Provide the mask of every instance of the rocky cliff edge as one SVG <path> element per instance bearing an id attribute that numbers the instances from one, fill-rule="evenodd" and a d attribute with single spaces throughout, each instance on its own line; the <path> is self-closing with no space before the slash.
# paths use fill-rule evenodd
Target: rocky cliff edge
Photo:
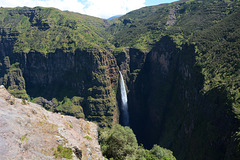
<path id="1" fill-rule="evenodd" d="M 97 129 L 97 125 L 91 122 L 88 122 L 82 119 L 77 119 L 70 116 L 65 116 L 47 111 L 39 105 L 15 98 L 2 86 L 0 86 L 0 159 L 14 159 L 18 160 L 27 159 L 59 159 L 64 158 L 64 153 L 59 153 L 58 147 L 61 146 L 65 149 L 72 149 L 72 159 L 104 159 L 101 152 L 99 143 L 97 139 L 98 135 Z"/>

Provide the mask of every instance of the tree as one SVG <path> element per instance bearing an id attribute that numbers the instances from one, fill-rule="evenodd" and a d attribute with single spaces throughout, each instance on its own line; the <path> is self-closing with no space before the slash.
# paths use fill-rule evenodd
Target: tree
<path id="1" fill-rule="evenodd" d="M 112 160 L 143 160 L 176 160 L 174 156 L 172 155 L 172 151 L 168 150 L 157 145 L 154 145 L 152 149 L 150 150 L 144 149 L 144 147 L 142 146 L 138 146 L 137 140 L 135 135 L 132 130 L 128 127 L 124 127 L 118 124 L 111 129 L 106 128 L 101 132 L 99 140 L 100 140 L 101 148 L 104 156 L 109 159 Z"/>
<path id="2" fill-rule="evenodd" d="M 138 150 L 138 145 L 136 137 L 132 130 L 128 127 L 124 127 L 120 125 L 116 124 L 111 130 L 107 129 L 106 130 L 102 132 L 100 139 L 101 140 L 102 140 L 101 146 L 104 157 L 105 156 L 108 158 L 112 158 L 116 160 L 125 159 L 129 159 L 133 158 L 136 154 L 137 148 Z"/>
<path id="3" fill-rule="evenodd" d="M 150 154 L 155 155 L 158 159 L 163 160 L 176 160 L 174 156 L 172 155 L 172 151 L 169 150 L 161 147 L 155 144 L 151 150 L 150 149 Z"/>

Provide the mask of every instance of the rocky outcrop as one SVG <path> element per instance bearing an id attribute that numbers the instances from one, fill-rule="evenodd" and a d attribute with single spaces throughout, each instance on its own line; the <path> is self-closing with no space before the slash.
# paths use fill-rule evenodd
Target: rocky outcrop
<path id="1" fill-rule="evenodd" d="M 104 159 L 102 155 L 98 141 L 98 128 L 96 124 L 69 116 L 65 116 L 47 111 L 39 105 L 15 98 L 7 92 L 4 86 L 0 86 L 0 159 L 55 159 L 58 146 L 60 145 L 73 151 L 72 154 L 73 159 L 81 159 L 85 160 L 94 159 Z"/>
<path id="2" fill-rule="evenodd" d="M 117 63 L 125 81 L 126 84 L 127 82 L 126 89 L 127 87 L 127 92 L 132 91 L 128 94 L 134 94 L 132 93 L 136 91 L 134 88 L 134 83 L 137 77 L 139 72 L 140 72 L 144 65 L 146 57 L 146 53 L 138 49 L 134 48 L 125 48 L 121 51 L 117 52 L 114 53 Z M 118 87 L 117 94 L 117 98 L 118 102 L 121 102 L 120 96 L 121 98 L 120 91 L 120 87 Z M 122 115 L 120 112 L 120 123 L 124 122 L 123 121 L 121 114 Z M 131 106 L 134 107 L 138 107 L 136 106 Z"/>
<path id="3" fill-rule="evenodd" d="M 133 73 L 138 71 L 135 70 L 141 70 L 145 62 L 146 57 L 146 53 L 138 49 L 134 48 L 126 48 L 121 51 L 122 52 L 117 52 L 114 54 L 116 58 L 117 62 L 117 64 L 119 67 L 119 68 L 123 74 L 127 74 Z"/>
<path id="4" fill-rule="evenodd" d="M 147 54 L 144 52 L 138 49 L 134 48 L 126 48 L 119 52 L 114 53 L 117 63 L 117 64 L 119 67 L 119 69 L 124 76 L 124 79 L 129 83 L 128 86 L 131 86 L 132 84 L 135 80 L 138 74 L 143 67 L 146 57 Z"/>
<path id="5" fill-rule="evenodd" d="M 176 11 L 175 7 L 174 9 L 171 9 L 168 17 L 168 20 L 165 27 L 166 29 L 170 26 L 173 26 L 176 20 L 176 14 L 175 16 Z"/>

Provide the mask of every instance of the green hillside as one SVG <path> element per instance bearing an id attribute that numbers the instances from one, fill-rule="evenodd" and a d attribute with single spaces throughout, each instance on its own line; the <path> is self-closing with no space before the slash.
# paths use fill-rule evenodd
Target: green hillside
<path id="1" fill-rule="evenodd" d="M 238 10 L 240 5 L 238 0 L 215 1 L 199 0 L 189 0 L 185 2 L 183 1 L 178 1 L 174 3 L 142 8 L 143 9 L 136 10 L 118 18 L 119 21 L 113 20 L 114 23 L 107 29 L 113 36 L 111 42 L 116 46 L 127 46 L 136 47 L 142 49 L 151 49 L 151 46 L 157 42 L 162 36 L 166 35 L 170 35 L 179 43 L 186 42 L 186 41 L 190 35 L 196 33 L 217 23 L 227 16 Z"/>
<path id="2" fill-rule="evenodd" d="M 136 134 L 137 140 L 133 136 L 135 149 L 130 147 L 133 153 L 128 156 L 137 158 L 141 155 L 148 159 L 154 159 L 157 155 L 154 150 L 146 150 L 138 146 L 137 141 L 142 144 L 149 149 L 155 144 L 173 151 L 173 155 L 180 160 L 200 160 L 204 159 L 215 160 L 223 159 L 228 160 L 240 159 L 240 120 L 240 8 L 240 0 L 181 0 L 173 3 L 141 8 L 109 21 L 77 13 L 63 12 L 57 9 L 40 7 L 30 8 L 0 8 L 0 82 L 15 96 L 35 102 L 52 111 L 87 119 L 95 122 L 102 128 L 109 128 L 102 132 L 104 153 L 110 159 L 112 155 L 126 157 L 127 155 L 112 153 L 106 148 L 112 145 L 111 138 L 120 139 L 125 144 L 125 139 L 120 136 L 112 136 L 120 133 L 112 127 L 121 122 L 122 117 L 120 107 L 119 70 L 123 74 L 127 89 L 131 129 Z M 120 146 L 125 150 L 128 144 Z M 118 127 L 124 132 L 129 130 Z M 172 157 L 169 150 L 165 153 Z M 160 149 L 155 146 L 156 150 Z"/>
<path id="3" fill-rule="evenodd" d="M 14 32 L 18 34 L 18 38 L 14 46 L 14 52 L 21 52 L 28 53 L 31 49 L 45 54 L 48 53 L 53 52 L 57 49 L 62 49 L 66 52 L 74 52 L 77 48 L 84 49 L 90 49 L 97 48 L 102 49 L 106 47 L 112 47 L 103 37 L 106 35 L 105 28 L 110 25 L 108 21 L 76 13 L 67 12 L 63 12 L 59 10 L 52 8 L 47 8 L 37 7 L 32 9 L 25 7 L 24 8 L 4 9 L 5 8 L 0 9 L 1 16 L 0 21 L 1 32 L 5 33 Z"/>

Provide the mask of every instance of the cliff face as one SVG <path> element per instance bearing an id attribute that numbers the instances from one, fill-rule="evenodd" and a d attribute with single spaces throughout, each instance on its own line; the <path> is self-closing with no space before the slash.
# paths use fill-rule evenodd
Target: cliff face
<path id="1" fill-rule="evenodd" d="M 130 124 L 137 136 L 139 141 L 149 148 L 155 143 L 157 143 L 172 150 L 177 159 L 239 159 L 239 81 L 239 21 L 239 1 L 219 1 L 205 0 L 201 1 L 196 0 L 192 1 L 180 1 L 175 3 L 143 8 L 139 10 L 131 12 L 126 15 L 119 18 L 109 29 L 115 35 L 111 42 L 118 46 L 122 46 L 128 45 L 135 50 L 144 51 L 145 58 L 135 59 L 137 64 L 144 64 L 132 70 L 131 62 L 134 58 L 130 52 L 122 53 L 118 54 L 117 61 L 120 68 L 125 68 L 128 91 L 130 119 Z"/>
<path id="2" fill-rule="evenodd" d="M 98 131 L 97 125 L 91 122 L 88 122 L 82 119 L 77 119 L 70 116 L 65 116 L 47 111 L 39 105 L 35 104 L 15 98 L 7 92 L 7 90 L 2 86 L 0 86 L 0 126 L 1 130 L 0 137 L 0 159 L 47 159 L 66 158 L 67 155 L 75 159 L 81 159 L 85 160 L 90 159 L 104 159 L 100 150 L 100 146 L 98 143 Z M 63 149 L 68 150 L 69 154 L 67 153 L 63 154 L 60 145 Z"/>
<path id="3" fill-rule="evenodd" d="M 145 62 L 146 57 L 146 53 L 138 49 L 134 48 L 124 48 L 124 49 L 120 51 L 116 51 L 114 54 L 117 61 L 117 65 L 119 66 L 119 70 L 120 70 L 123 76 L 126 86 L 125 86 L 129 96 L 131 94 L 136 91 L 134 88 L 134 84 L 139 72 L 141 71 Z M 118 102 L 122 102 L 121 101 L 120 87 L 118 87 L 117 94 L 117 98 Z M 128 107 L 133 107 L 137 109 L 137 105 L 133 105 Z M 120 112 L 120 123 L 123 121 Z"/>
<path id="4" fill-rule="evenodd" d="M 23 65 L 23 71 L 26 82 L 26 87 L 30 96 L 37 97 L 41 96 L 50 99 L 57 97 L 62 100 L 66 96 L 78 96 L 83 98 L 81 105 L 83 107 L 85 116 L 90 120 L 99 122 L 103 125 L 111 125 L 113 118 L 113 111 L 117 109 L 115 95 L 113 95 L 113 89 L 116 83 L 117 76 L 117 67 L 115 61 L 110 53 L 100 53 L 102 52 L 91 53 L 84 51 L 77 51 L 73 54 L 67 54 L 57 50 L 55 53 L 51 53 L 46 56 L 39 53 L 30 53 L 23 55 L 21 61 Z M 102 118 L 106 116 L 106 119 Z"/>
<path id="5" fill-rule="evenodd" d="M 180 159 L 221 159 L 221 157 L 227 157 L 229 148 L 232 140 L 232 133 L 237 131 L 238 122 L 231 111 L 231 102 L 227 99 L 228 93 L 224 88 L 217 88 L 205 94 L 201 92 L 203 85 L 203 76 L 199 67 L 195 65 L 196 63 L 194 45 L 183 45 L 181 50 L 176 47 L 171 38 L 167 37 L 163 37 L 153 48 L 147 56 L 146 61 L 133 86 L 134 91 L 130 90 L 130 109 L 131 125 L 139 139 L 143 144 L 149 147 L 157 141 L 160 144 L 173 150 L 175 155 Z"/>
<path id="6" fill-rule="evenodd" d="M 15 77 L 21 77 L 26 84 L 27 93 L 32 97 L 43 97 L 49 100 L 56 98 L 60 100 L 67 96 L 70 98 L 77 96 L 82 98 L 80 105 L 83 107 L 85 116 L 90 120 L 95 121 L 104 126 L 108 126 L 112 124 L 114 111 L 115 113 L 117 109 L 116 100 L 113 90 L 116 84 L 117 78 L 117 66 L 113 56 L 109 53 L 102 53 L 98 52 L 94 53 L 90 53 L 86 51 L 77 51 L 73 54 L 68 54 L 59 50 L 54 53 L 51 53 L 46 56 L 40 53 L 35 52 L 24 54 L 16 54 L 13 60 L 14 61 L 20 62 L 21 66 L 17 69 L 21 72 L 21 75 Z M 23 89 L 25 89 L 25 83 L 22 83 Z M 14 79 L 12 83 L 16 83 L 17 79 Z M 12 86 L 14 84 L 5 84 L 8 86 Z M 117 115 L 113 118 L 117 119 Z"/>
<path id="7" fill-rule="evenodd" d="M 112 54 L 96 41 L 104 41 L 92 28 L 100 25 L 104 26 L 105 22 L 99 19 L 87 18 L 83 16 L 70 13 L 64 13 L 54 9 L 34 8 L 34 9 L 26 8 L 18 9 L 7 10 L 1 9 L 2 17 L 1 50 L 2 72 L 1 77 L 7 77 L 11 80 L 11 84 L 2 80 L 3 84 L 10 90 L 15 89 L 13 94 L 23 92 L 17 96 L 27 99 L 26 92 L 32 98 L 38 98 L 34 100 L 40 104 L 47 104 L 47 108 L 62 113 L 73 115 L 79 118 L 84 116 L 89 120 L 98 122 L 100 126 L 110 126 L 118 121 L 116 95 L 113 90 L 116 85 L 118 74 L 118 68 L 115 59 Z M 4 61 L 7 57 L 9 67 L 14 65 L 20 73 L 13 75 L 6 69 L 6 65 Z M 8 22 L 8 17 L 13 15 L 20 18 L 21 22 L 14 18 Z M 73 105 L 63 104 L 69 99 L 72 101 Z M 21 79 L 21 87 L 16 83 Z M 38 99 L 43 96 L 44 101 Z M 82 112 L 76 116 L 75 112 Z M 6 27 L 11 24 L 10 30 Z M 21 23 L 27 24 L 20 27 Z M 95 36 L 89 40 L 89 36 Z M 56 98 L 58 103 L 54 103 Z M 73 108 L 70 112 L 68 108 Z M 73 17 L 70 19 L 68 14 Z M 72 106 L 75 105 L 76 111 Z"/>
<path id="8" fill-rule="evenodd" d="M 14 80 L 13 71 L 8 74 L 9 79 L 6 85 L 10 89 L 14 86 L 21 86 L 20 90 L 25 89 L 25 80 L 26 82 L 26 90 L 30 97 L 43 97 L 49 100 L 56 98 L 60 100 L 67 96 L 70 98 L 77 96 L 82 98 L 80 104 L 84 109 L 85 116 L 90 120 L 100 122 L 98 123 L 104 126 L 108 126 L 112 124 L 114 111 L 115 113 L 117 109 L 115 96 L 112 89 L 115 87 L 117 79 L 117 66 L 113 56 L 109 53 L 91 53 L 84 51 L 77 51 L 73 54 L 64 53 L 60 50 L 45 56 L 46 55 L 36 52 L 25 54 L 16 54 L 12 60 L 20 63 L 20 67 L 18 69 L 20 73 L 16 75 Z M 20 76 L 22 84 L 16 84 Z M 117 116 L 115 115 L 115 119 L 117 120 Z"/>

